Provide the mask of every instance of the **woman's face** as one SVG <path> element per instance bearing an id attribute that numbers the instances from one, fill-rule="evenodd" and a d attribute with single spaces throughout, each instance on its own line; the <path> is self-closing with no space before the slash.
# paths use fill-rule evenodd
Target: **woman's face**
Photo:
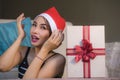
<path id="1" fill-rule="evenodd" d="M 40 16 L 36 18 L 35 19 L 33 22 L 33 24 L 31 30 L 31 44 L 36 47 L 41 47 L 43 44 L 49 37 L 51 33 L 50 27 L 46 19 Z"/>

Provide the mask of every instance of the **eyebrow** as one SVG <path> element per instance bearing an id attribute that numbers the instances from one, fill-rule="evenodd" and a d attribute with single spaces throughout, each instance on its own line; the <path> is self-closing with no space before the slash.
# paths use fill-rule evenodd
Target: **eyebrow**
<path id="1" fill-rule="evenodd" d="M 47 24 L 46 23 L 42 23 L 39 25 L 46 25 L 47 27 Z M 37 24 L 37 22 L 36 21 L 32 22 Z"/>
<path id="2" fill-rule="evenodd" d="M 47 24 L 42 23 L 39 25 L 46 25 L 47 27 Z"/>

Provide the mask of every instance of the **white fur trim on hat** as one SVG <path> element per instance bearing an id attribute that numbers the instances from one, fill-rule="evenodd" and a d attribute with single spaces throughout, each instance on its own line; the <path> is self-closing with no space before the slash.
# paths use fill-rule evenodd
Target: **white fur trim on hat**
<path id="1" fill-rule="evenodd" d="M 57 28 L 56 24 L 50 15 L 46 14 L 47 13 L 43 13 L 37 16 L 42 16 L 47 19 L 51 28 L 52 33 L 54 30 L 57 30 Z"/>

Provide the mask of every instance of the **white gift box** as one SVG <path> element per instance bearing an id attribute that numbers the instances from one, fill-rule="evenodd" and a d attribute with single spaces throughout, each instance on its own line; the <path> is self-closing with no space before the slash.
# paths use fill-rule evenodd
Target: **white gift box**
<path id="1" fill-rule="evenodd" d="M 90 69 L 90 72 L 86 71 L 89 70 L 89 69 L 87 69 L 88 68 L 88 64 L 87 63 L 84 67 L 84 63 L 86 63 L 81 60 L 83 59 L 79 60 L 81 61 L 75 62 L 75 56 L 77 56 L 73 54 L 75 54 L 74 52 L 71 56 L 68 52 L 69 51 L 67 51 L 67 64 L 68 68 L 67 66 L 68 77 L 82 77 L 86 78 L 95 77 L 105 77 L 107 76 L 105 64 L 105 35 L 104 37 L 105 33 L 104 25 L 94 25 L 86 26 L 89 28 L 85 28 L 85 26 L 81 26 L 81 25 L 79 26 L 67 26 L 67 49 L 68 50 L 68 49 L 73 49 L 74 51 L 74 47 L 77 45 L 78 45 L 82 46 L 81 42 L 85 36 L 86 37 L 89 38 L 89 41 L 92 45 L 93 49 L 103 49 L 104 54 L 100 55 L 101 53 L 97 55 L 96 56 L 94 59 L 90 59 L 89 67 Z M 84 31 L 83 29 L 84 27 Z M 87 36 L 86 34 L 87 32 Z M 85 67 L 87 66 L 87 68 Z M 86 75 L 87 73 L 87 77 Z"/>

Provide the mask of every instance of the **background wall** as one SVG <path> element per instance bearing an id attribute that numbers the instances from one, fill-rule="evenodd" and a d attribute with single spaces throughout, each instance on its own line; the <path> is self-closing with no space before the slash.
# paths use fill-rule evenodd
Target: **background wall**
<path id="1" fill-rule="evenodd" d="M 2 16 L 2 0 L 0 0 L 0 19 Z"/>
<path id="2" fill-rule="evenodd" d="M 120 28 L 120 0 L 0 0 L 0 18 L 9 19 L 16 19 L 16 18 L 20 13 L 24 12 L 26 17 L 30 16 L 32 19 L 37 15 L 47 9 L 52 6 L 55 6 L 63 17 L 68 21 L 72 22 L 75 25 L 83 25 L 87 24 L 96 25 L 105 25 L 105 30 L 106 42 L 120 41 L 120 36 L 119 38 L 120 30 L 119 32 Z"/>

